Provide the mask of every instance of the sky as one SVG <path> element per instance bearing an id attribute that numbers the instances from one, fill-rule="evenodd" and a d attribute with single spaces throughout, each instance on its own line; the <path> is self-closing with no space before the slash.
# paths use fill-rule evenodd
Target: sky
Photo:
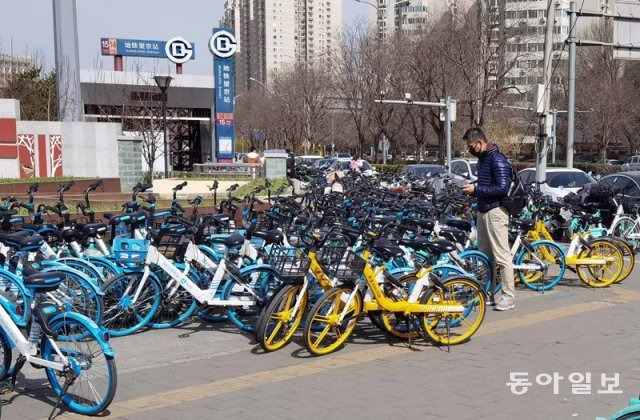
<path id="1" fill-rule="evenodd" d="M 79 48 L 81 69 L 103 68 L 113 69 L 113 58 L 100 56 L 100 38 L 105 37 L 156 40 L 165 40 L 179 35 L 195 43 L 196 58 L 183 66 L 185 74 L 209 74 L 213 71 L 207 44 L 213 27 L 217 27 L 224 10 L 224 0 L 77 0 L 77 7 Z M 3 0 L 0 16 L 0 52 L 7 54 L 36 56 L 43 68 L 49 70 L 53 67 L 54 59 L 52 0 Z M 343 0 L 343 24 L 368 18 L 370 6 L 351 0 Z M 169 61 L 144 58 L 125 57 L 125 66 L 139 65 L 142 70 L 151 71 Z"/>

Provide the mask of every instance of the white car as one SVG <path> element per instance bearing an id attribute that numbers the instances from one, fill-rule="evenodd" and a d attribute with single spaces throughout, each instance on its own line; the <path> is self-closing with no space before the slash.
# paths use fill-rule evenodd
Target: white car
<path id="1" fill-rule="evenodd" d="M 451 171 L 455 179 L 459 181 L 463 180 L 468 182 L 472 182 L 477 180 L 477 167 L 478 159 L 453 159 L 451 162 Z"/>
<path id="2" fill-rule="evenodd" d="M 576 192 L 582 188 L 586 184 L 595 182 L 593 178 L 583 171 L 578 169 L 560 168 L 547 168 L 546 175 L 546 182 L 539 187 L 543 194 L 551 196 L 554 201 L 560 202 L 565 196 L 571 192 Z M 521 181 L 526 184 L 531 184 L 535 183 L 536 177 L 536 173 L 534 168 L 529 168 L 519 171 Z"/>

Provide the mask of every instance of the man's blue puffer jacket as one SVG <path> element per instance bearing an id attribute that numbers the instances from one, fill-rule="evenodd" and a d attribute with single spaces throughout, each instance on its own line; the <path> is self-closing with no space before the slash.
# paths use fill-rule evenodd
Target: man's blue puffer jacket
<path id="1" fill-rule="evenodd" d="M 500 199 L 506 196 L 509 190 L 511 178 L 511 172 L 512 168 L 506 157 L 501 153 L 496 145 L 490 145 L 488 150 L 482 153 L 479 158 L 477 168 L 478 179 L 474 194 L 477 198 L 478 212 L 485 213 L 500 206 Z"/>

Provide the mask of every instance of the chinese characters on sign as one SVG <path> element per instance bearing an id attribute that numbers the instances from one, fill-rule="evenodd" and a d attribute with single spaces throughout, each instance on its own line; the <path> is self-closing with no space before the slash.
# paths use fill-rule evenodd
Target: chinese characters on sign
<path id="1" fill-rule="evenodd" d="M 226 54 L 221 54 L 213 48 L 214 61 L 215 101 L 215 152 L 216 158 L 220 161 L 230 161 L 234 159 L 235 151 L 235 146 L 234 141 L 235 137 L 234 118 L 234 90 L 233 57 Z M 215 35 L 225 29 L 214 29 L 214 34 L 211 38 L 221 42 L 214 42 L 214 46 L 220 44 L 223 46 L 228 46 L 229 42 L 223 42 L 218 39 L 224 34 Z"/>
<path id="2" fill-rule="evenodd" d="M 116 38 L 101 38 L 101 55 L 114 56 L 114 55 L 125 56 L 148 57 L 155 58 L 168 58 L 165 49 L 166 41 L 154 40 L 120 39 Z M 194 43 L 190 43 L 191 47 L 195 52 L 195 47 Z M 195 53 L 192 53 L 191 59 L 195 59 Z"/>
<path id="3" fill-rule="evenodd" d="M 571 384 L 571 393 L 575 395 L 592 395 L 592 387 L 591 382 L 593 373 L 589 372 L 584 373 L 578 372 L 571 373 L 565 377 L 556 372 L 551 373 L 541 373 L 535 376 L 535 384 L 542 386 L 553 385 L 553 394 L 557 396 L 560 392 L 560 382 L 564 379 L 568 380 Z M 519 396 L 527 393 L 529 389 L 534 384 L 529 379 L 529 372 L 510 372 L 509 379 L 511 381 L 506 383 L 512 393 Z M 615 373 L 610 376 L 605 373 L 601 373 L 600 378 L 600 384 L 601 388 L 597 390 L 597 394 L 622 394 L 623 390 L 619 389 L 620 384 L 620 377 L 619 373 Z"/>

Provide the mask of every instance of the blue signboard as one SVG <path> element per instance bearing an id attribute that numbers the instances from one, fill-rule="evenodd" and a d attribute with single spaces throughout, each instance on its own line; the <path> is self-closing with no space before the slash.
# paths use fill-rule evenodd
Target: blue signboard
<path id="1" fill-rule="evenodd" d="M 233 59 L 232 55 L 235 49 L 235 40 L 229 29 L 215 28 L 210 43 L 210 48 L 214 56 L 215 113 L 215 153 L 217 161 L 228 161 L 234 159 L 235 153 L 234 99 L 234 82 Z M 233 50 L 230 50 L 230 45 L 233 45 Z"/>
<path id="2" fill-rule="evenodd" d="M 168 58 L 165 49 L 166 41 L 152 40 L 125 39 L 111 38 L 101 38 L 101 47 L 102 55 L 113 56 L 117 55 L 122 56 L 130 56 L 156 58 Z M 195 44 L 191 42 L 193 53 L 190 59 L 195 59 Z"/>

